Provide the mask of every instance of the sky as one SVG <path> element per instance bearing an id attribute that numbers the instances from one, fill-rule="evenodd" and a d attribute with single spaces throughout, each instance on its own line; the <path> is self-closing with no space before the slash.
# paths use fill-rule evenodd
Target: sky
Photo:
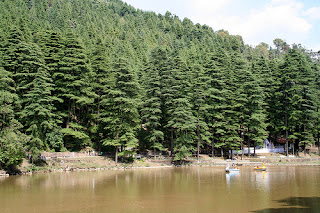
<path id="1" fill-rule="evenodd" d="M 310 50 L 316 51 L 320 51 L 320 0 L 123 0 L 134 7 L 146 11 L 153 11 L 157 13 L 164 14 L 168 11 L 177 16 L 182 20 L 186 17 L 190 19 L 194 24 L 198 23 L 212 27 L 215 32 L 221 29 L 227 30 L 231 35 L 241 35 L 245 43 L 254 46 L 262 42 L 266 43 L 273 46 L 273 40 L 277 38 L 281 38 L 289 44 L 300 44 L 304 47 Z"/>

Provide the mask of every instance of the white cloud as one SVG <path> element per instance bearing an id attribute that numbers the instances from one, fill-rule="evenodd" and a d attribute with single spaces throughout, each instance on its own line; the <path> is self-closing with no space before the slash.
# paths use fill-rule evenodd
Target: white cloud
<path id="1" fill-rule="evenodd" d="M 320 19 L 320 7 L 314 7 L 312 8 L 311 8 L 306 11 L 305 11 L 304 15 L 309 17 L 313 19 Z"/>
<path id="2" fill-rule="evenodd" d="M 192 18 L 195 22 L 199 22 L 202 24 L 206 24 L 210 26 L 215 30 L 223 29 L 227 30 L 232 34 L 237 34 L 242 35 L 246 43 L 253 44 L 257 44 L 261 42 L 266 42 L 271 44 L 273 39 L 278 38 L 282 38 L 288 42 L 297 43 L 311 30 L 312 26 L 302 15 L 303 4 L 295 1 L 296 0 L 273 0 L 268 4 L 267 4 L 262 8 L 258 10 L 249 10 L 246 16 L 237 16 L 229 14 L 227 8 L 221 7 L 220 11 L 216 13 L 206 14 L 201 14 Z M 227 4 L 233 4 L 229 0 Z M 206 0 L 202 0 L 203 4 Z M 236 0 L 231 0 L 235 2 Z"/>
<path id="3" fill-rule="evenodd" d="M 187 17 L 191 19 L 194 23 L 207 24 L 215 30 L 226 29 L 232 34 L 236 34 L 241 35 L 246 43 L 254 45 L 265 42 L 271 45 L 274 38 L 281 38 L 290 44 L 295 43 L 307 44 L 315 50 L 315 46 L 319 47 L 318 40 L 315 35 L 319 34 L 320 7 L 312 7 L 309 1 L 297 0 L 259 0 L 255 1 L 249 0 L 162 0 L 123 0 L 139 8 L 147 10 L 152 10 L 163 14 L 168 10 L 174 14 L 177 14 L 180 18 Z"/>
<path id="4" fill-rule="evenodd" d="M 244 32 L 248 32 L 248 38 L 253 37 L 260 36 L 264 33 L 277 37 L 281 35 L 281 34 L 290 36 L 291 37 L 300 36 L 307 33 L 311 30 L 312 26 L 308 21 L 299 16 L 301 9 L 300 5 L 288 4 L 281 4 L 277 6 L 270 5 L 265 8 L 261 11 L 256 11 L 250 14 L 246 23 L 241 27 L 244 27 Z"/>
<path id="5" fill-rule="evenodd" d="M 295 5 L 295 6 L 299 5 L 301 5 L 299 6 L 303 5 L 295 0 L 272 0 L 271 3 L 271 5 Z"/>
<path id="6" fill-rule="evenodd" d="M 212 13 L 218 11 L 219 11 L 225 8 L 230 4 L 231 0 L 190 0 L 192 7 L 193 8 L 202 13 Z"/>

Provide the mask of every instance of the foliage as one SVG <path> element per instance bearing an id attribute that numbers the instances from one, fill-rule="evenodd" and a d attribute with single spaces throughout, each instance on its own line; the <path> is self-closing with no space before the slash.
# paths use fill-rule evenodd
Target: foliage
<path id="1" fill-rule="evenodd" d="M 25 152 L 24 148 L 26 144 L 30 141 L 30 137 L 20 132 L 19 130 L 22 126 L 18 121 L 13 119 L 10 123 L 8 127 L 4 128 L 1 133 L 0 144 L 0 167 L 8 170 L 12 169 L 16 166 L 21 164 L 23 159 L 25 156 Z"/>
<path id="2" fill-rule="evenodd" d="M 118 0 L 99 1 L 93 0 L 57 0 L 31 1 L 17 0 L 13 1 L 0 1 L 0 115 L 2 166 L 19 164 L 22 154 L 21 150 L 28 150 L 34 159 L 44 150 L 67 150 L 78 151 L 88 146 L 101 150 L 115 151 L 116 156 L 132 156 L 134 152 L 152 150 L 157 153 L 165 151 L 175 156 L 174 160 L 180 161 L 193 154 L 202 152 L 223 153 L 231 149 L 241 149 L 243 145 L 261 145 L 266 138 L 274 142 L 279 138 L 291 138 L 297 147 L 319 142 L 319 64 L 311 58 L 301 45 L 290 45 L 280 38 L 274 39 L 275 49 L 263 43 L 253 48 L 245 44 L 240 36 L 231 35 L 225 30 L 215 31 L 205 25 L 195 24 L 188 18 L 182 19 L 168 12 L 163 15 L 136 9 Z M 7 156 L 12 154 L 12 160 L 6 161 Z"/>

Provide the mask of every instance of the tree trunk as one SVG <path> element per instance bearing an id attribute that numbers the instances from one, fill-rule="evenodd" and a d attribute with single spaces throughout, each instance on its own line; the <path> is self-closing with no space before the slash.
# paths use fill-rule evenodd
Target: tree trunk
<path id="1" fill-rule="evenodd" d="M 97 113 L 97 124 L 99 124 L 100 116 L 100 89 L 98 92 L 98 98 Z"/>
<path id="2" fill-rule="evenodd" d="M 5 125 L 6 113 L 4 113 L 3 116 L 3 122 L 1 128 L 2 135 L 2 139 L 4 139 L 4 131 L 3 133 L 4 125 Z M 6 106 L 6 104 L 4 104 L 4 109 Z M 1 143 L 2 148 L 3 146 L 3 144 Z"/>
<path id="3" fill-rule="evenodd" d="M 201 142 L 200 137 L 201 137 L 200 134 L 200 128 L 199 119 L 199 115 L 198 117 L 198 127 L 197 132 L 198 136 L 197 149 L 197 160 L 199 161 L 200 147 L 200 140 Z"/>
<path id="4" fill-rule="evenodd" d="M 214 138 L 212 138 L 212 159 L 214 156 Z"/>
<path id="5" fill-rule="evenodd" d="M 286 142 L 285 148 L 286 150 L 286 156 L 288 156 L 288 120 L 287 116 L 288 118 L 287 111 L 287 94 L 285 94 L 285 126 Z"/>
<path id="6" fill-rule="evenodd" d="M 171 142 L 170 146 L 171 156 L 173 155 L 173 128 L 171 128 L 171 140 L 170 144 Z"/>
<path id="7" fill-rule="evenodd" d="M 293 143 L 293 156 L 295 156 L 295 141 L 294 139 L 292 145 Z"/>
<path id="8" fill-rule="evenodd" d="M 116 145 L 115 156 L 115 164 L 119 163 L 118 162 L 118 151 L 119 147 L 117 146 Z"/>
<path id="9" fill-rule="evenodd" d="M 250 157 L 250 139 L 248 139 L 248 157 Z"/>
<path id="10" fill-rule="evenodd" d="M 116 145 L 115 156 L 115 164 L 119 163 L 118 162 L 118 151 L 119 147 L 117 146 Z M 119 130 L 117 129 L 116 137 L 116 141 L 118 141 L 119 135 Z"/>
<path id="11" fill-rule="evenodd" d="M 154 145 L 154 160 L 156 160 L 156 152 L 155 143 L 155 139 L 153 143 Z"/>
<path id="12" fill-rule="evenodd" d="M 305 137 L 306 131 L 306 126 L 304 123 L 304 140 L 305 142 L 306 140 L 306 135 Z M 306 158 L 306 143 L 304 142 L 304 148 L 305 146 L 304 150 L 304 154 Z"/>
<path id="13" fill-rule="evenodd" d="M 66 124 L 66 128 L 69 128 L 70 119 L 71 115 L 71 101 L 69 98 L 68 109 L 68 116 Z"/>
<path id="14" fill-rule="evenodd" d="M 200 133 L 200 117 L 199 119 L 200 115 L 199 117 L 200 111 L 199 96 L 199 91 L 197 91 L 197 97 L 198 109 L 198 113 L 197 117 L 198 121 L 197 132 L 198 137 L 197 148 L 197 161 L 199 161 L 200 147 L 200 143 L 201 141 L 200 136 L 201 138 Z"/>
<path id="15" fill-rule="evenodd" d="M 318 154 L 320 157 L 320 146 L 319 133 L 318 134 L 317 138 L 318 144 L 317 142 L 318 146 Z"/>
<path id="16" fill-rule="evenodd" d="M 318 140 L 318 154 L 320 157 L 320 150 L 319 137 Z"/>
<path id="17" fill-rule="evenodd" d="M 120 152 L 123 152 L 125 148 L 124 149 L 124 145 L 121 145 L 120 148 Z M 122 164 L 124 161 L 124 156 L 122 154 L 121 159 Z"/>
<path id="18" fill-rule="evenodd" d="M 242 131 L 242 135 L 241 148 L 242 152 L 241 159 L 242 161 L 244 157 L 244 131 Z"/>

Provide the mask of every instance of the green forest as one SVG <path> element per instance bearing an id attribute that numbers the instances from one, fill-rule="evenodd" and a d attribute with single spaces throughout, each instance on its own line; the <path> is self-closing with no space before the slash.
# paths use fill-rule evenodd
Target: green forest
<path id="1" fill-rule="evenodd" d="M 194 23 L 187 18 L 182 19 L 169 12 L 162 14 L 139 10 L 119 0 L 0 0 L 0 167 L 7 168 L 20 164 L 27 153 L 36 160 L 41 152 L 79 151 L 89 147 L 100 152 L 114 152 L 116 162 L 119 156 L 127 157 L 149 150 L 169 153 L 175 161 L 182 161 L 188 156 L 208 153 L 213 156 L 223 154 L 231 149 L 240 150 L 245 146 L 261 146 L 265 138 L 275 142 L 279 139 L 285 139 L 288 155 L 288 142 L 294 144 L 295 150 L 319 143 L 320 119 L 319 109 L 320 75 L 319 62 L 300 44 L 288 44 L 281 38 L 274 38 L 274 48 L 265 43 L 253 47 L 244 43 L 240 35 L 231 35 L 226 31 Z"/>

